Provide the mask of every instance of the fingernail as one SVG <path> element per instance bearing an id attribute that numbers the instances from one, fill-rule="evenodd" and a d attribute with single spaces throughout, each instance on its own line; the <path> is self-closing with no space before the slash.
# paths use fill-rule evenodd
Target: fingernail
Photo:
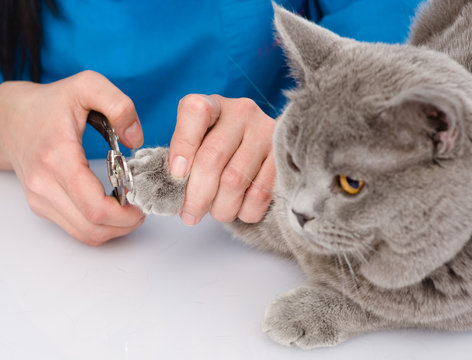
<path id="1" fill-rule="evenodd" d="M 190 225 L 195 225 L 197 222 L 197 218 L 185 212 L 182 212 L 181 215 L 181 220 L 185 223 L 183 224 Z"/>
<path id="2" fill-rule="evenodd" d="M 172 162 L 171 169 L 171 174 L 176 177 L 178 178 L 182 178 L 186 176 L 187 172 L 187 161 L 184 157 L 180 156 L 176 156 L 173 160 Z"/>
<path id="3" fill-rule="evenodd" d="M 141 143 L 141 129 L 139 124 L 138 121 L 136 121 L 124 131 L 124 136 L 128 142 L 132 144 L 136 144 L 139 140 Z"/>

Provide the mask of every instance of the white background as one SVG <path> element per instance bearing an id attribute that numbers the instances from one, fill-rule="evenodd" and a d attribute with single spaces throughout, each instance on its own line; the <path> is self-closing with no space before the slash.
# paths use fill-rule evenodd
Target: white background
<path id="1" fill-rule="evenodd" d="M 472 359 L 472 333 L 450 333 L 398 330 L 365 335 L 333 348 L 304 351 L 294 348 L 286 348 L 272 342 L 261 332 L 260 325 L 265 307 L 276 295 L 303 284 L 304 278 L 296 264 L 272 255 L 253 250 L 236 240 L 219 224 L 209 219 L 194 227 L 186 227 L 176 218 L 149 217 L 141 228 L 132 234 L 97 248 L 88 247 L 72 239 L 54 224 L 33 215 L 27 205 L 19 183 L 13 173 L 0 172 L 0 184 L 2 191 L 0 241 L 0 359 L 45 359 L 52 360 L 77 359 L 124 360 L 147 359 L 354 359 Z M 104 182 L 104 160 L 90 164 Z"/>

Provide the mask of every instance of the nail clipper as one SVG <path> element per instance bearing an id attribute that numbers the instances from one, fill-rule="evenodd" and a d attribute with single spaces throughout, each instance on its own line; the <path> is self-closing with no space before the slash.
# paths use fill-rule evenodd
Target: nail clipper
<path id="1" fill-rule="evenodd" d="M 112 194 L 122 206 L 126 205 L 126 192 L 132 190 L 133 186 L 133 178 L 125 158 L 120 151 L 118 143 L 119 138 L 110 124 L 107 118 L 101 113 L 91 110 L 87 118 L 87 122 L 97 130 L 102 135 L 112 149 L 108 151 L 106 162 L 107 161 L 108 176 L 113 189 Z"/>

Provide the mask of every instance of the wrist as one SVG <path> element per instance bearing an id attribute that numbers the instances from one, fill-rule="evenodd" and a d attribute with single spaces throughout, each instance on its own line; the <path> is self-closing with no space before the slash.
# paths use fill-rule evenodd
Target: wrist
<path id="1" fill-rule="evenodd" d="M 0 171 L 9 171 L 13 170 L 13 167 L 12 167 L 10 162 L 6 159 L 4 159 L 2 158 L 2 154 L 0 154 Z"/>
<path id="2" fill-rule="evenodd" d="M 13 87 L 19 82 L 15 81 L 9 81 L 0 83 L 0 171 L 5 170 L 13 170 L 13 167 L 9 159 L 8 152 L 8 145 L 9 128 L 8 124 L 10 116 L 9 115 L 9 109 L 11 105 L 11 99 L 12 85 Z"/>

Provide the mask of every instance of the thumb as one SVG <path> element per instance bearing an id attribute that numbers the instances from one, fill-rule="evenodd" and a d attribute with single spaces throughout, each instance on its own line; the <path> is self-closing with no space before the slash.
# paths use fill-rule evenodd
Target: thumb
<path id="1" fill-rule="evenodd" d="M 98 111 L 107 117 L 111 125 L 119 137 L 121 143 L 128 148 L 139 148 L 143 143 L 143 135 L 141 125 L 134 105 L 131 99 L 105 77 L 102 75 L 93 71 L 85 71 L 70 77 L 75 90 L 76 97 L 80 105 L 87 113 L 91 110 Z"/>

